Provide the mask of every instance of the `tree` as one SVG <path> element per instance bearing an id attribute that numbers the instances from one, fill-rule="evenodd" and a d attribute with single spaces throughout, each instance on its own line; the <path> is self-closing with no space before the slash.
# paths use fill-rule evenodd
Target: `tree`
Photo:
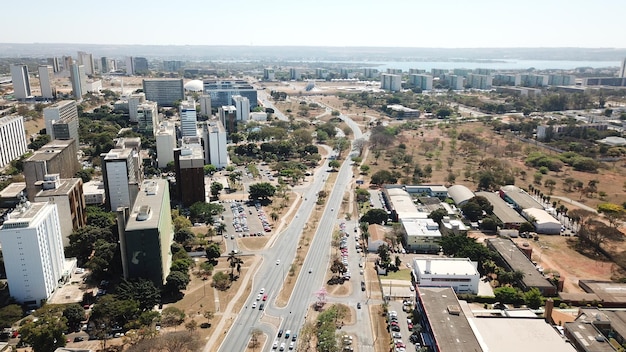
<path id="1" fill-rule="evenodd" d="M 22 309 L 19 305 L 15 304 L 11 304 L 0 308 L 0 328 L 8 328 L 12 326 L 12 324 L 16 322 L 22 318 L 22 313 L 23 313 Z"/>
<path id="2" fill-rule="evenodd" d="M 391 251 L 390 247 L 386 244 L 382 244 L 377 250 L 377 253 L 380 259 L 381 264 L 384 268 L 388 267 L 391 261 L 390 253 Z"/>
<path id="3" fill-rule="evenodd" d="M 190 332 L 194 332 L 198 327 L 198 323 L 194 320 L 193 319 L 191 320 L 185 324 L 185 329 Z M 173 351 L 180 351 L 177 349 Z"/>
<path id="4" fill-rule="evenodd" d="M 191 331 L 179 331 L 177 332 L 170 332 L 161 336 L 160 341 L 159 347 L 163 348 L 167 352 L 189 352 L 198 351 L 201 347 L 202 343 L 198 334 Z"/>
<path id="5" fill-rule="evenodd" d="M 481 218 L 483 214 L 483 210 L 480 206 L 480 205 L 475 202 L 468 201 L 462 206 L 461 207 L 464 216 L 471 221 L 477 221 Z"/>
<path id="6" fill-rule="evenodd" d="M 165 326 L 173 326 L 180 325 L 184 320 L 186 316 L 185 312 L 181 309 L 176 307 L 170 306 L 163 309 L 161 315 L 161 324 Z"/>
<path id="7" fill-rule="evenodd" d="M 363 203 L 369 200 L 370 198 L 370 194 L 368 190 L 366 189 L 361 188 L 357 188 L 355 191 L 357 203 Z"/>
<path id="8" fill-rule="evenodd" d="M 183 228 L 178 230 L 177 230 L 174 235 L 174 241 L 184 246 L 195 239 L 195 236 L 193 232 L 188 228 Z"/>
<path id="9" fill-rule="evenodd" d="M 516 288 L 508 286 L 504 286 L 502 287 L 498 287 L 494 289 L 494 295 L 497 300 L 502 303 L 518 304 L 523 298 L 520 290 Z"/>
<path id="10" fill-rule="evenodd" d="M 276 187 L 271 184 L 272 183 L 266 182 L 262 182 L 258 183 L 249 185 L 249 195 L 250 199 L 267 199 L 273 197 L 276 191 Z"/>
<path id="11" fill-rule="evenodd" d="M 184 216 L 180 215 L 178 210 L 172 210 L 172 222 L 174 226 L 174 230 L 177 231 L 183 228 L 188 228 L 192 226 L 192 224 L 190 220 Z"/>
<path id="12" fill-rule="evenodd" d="M 626 217 L 626 212 L 622 206 L 617 204 L 609 203 L 603 203 L 599 204 L 597 208 L 599 213 L 603 214 L 608 220 L 612 227 L 617 228 L 620 221 Z"/>
<path id="13" fill-rule="evenodd" d="M 388 221 L 389 217 L 387 213 L 388 212 L 383 209 L 378 208 L 374 208 L 369 210 L 361 217 L 360 222 L 365 222 L 369 224 L 383 224 L 383 223 Z"/>
<path id="14" fill-rule="evenodd" d="M 230 286 L 231 281 L 230 280 L 229 275 L 221 271 L 217 271 L 213 276 L 212 285 L 213 286 L 219 290 L 226 291 Z"/>
<path id="15" fill-rule="evenodd" d="M 533 286 L 530 290 L 524 293 L 524 301 L 527 306 L 532 309 L 537 309 L 543 305 L 543 297 L 541 293 L 538 288 L 534 287 Z"/>
<path id="16" fill-rule="evenodd" d="M 68 304 L 63 311 L 63 316 L 66 318 L 68 327 L 72 330 L 76 329 L 80 325 L 81 321 L 85 320 L 85 311 L 83 307 L 78 304 Z"/>
<path id="17" fill-rule="evenodd" d="M 51 138 L 49 134 L 40 134 L 30 143 L 28 144 L 28 148 L 36 151 L 51 141 Z"/>
<path id="18" fill-rule="evenodd" d="M 331 272 L 334 274 L 339 274 L 338 277 L 341 277 L 347 270 L 346 266 L 338 259 L 340 258 L 335 258 L 330 268 Z"/>
<path id="19" fill-rule="evenodd" d="M 219 193 L 222 191 L 223 187 L 222 183 L 220 182 L 212 182 L 210 188 L 211 195 L 216 198 L 219 198 Z"/>
<path id="20" fill-rule="evenodd" d="M 525 222 L 520 225 L 519 232 L 523 233 L 524 232 L 531 232 L 535 231 L 535 226 L 528 222 Z"/>
<path id="21" fill-rule="evenodd" d="M 216 166 L 215 166 L 211 164 L 206 164 L 208 165 L 204 165 L 203 170 L 203 171 L 205 175 L 213 175 L 217 170 Z"/>
<path id="22" fill-rule="evenodd" d="M 214 312 L 210 310 L 206 310 L 203 312 L 203 316 L 206 320 L 207 318 L 207 324 L 209 324 L 210 326 L 211 321 L 214 317 Z"/>
<path id="23" fill-rule="evenodd" d="M 190 280 L 189 276 L 185 273 L 178 271 L 171 271 L 168 277 L 167 275 L 165 288 L 167 292 L 174 294 L 186 289 L 187 286 Z"/>
<path id="24" fill-rule="evenodd" d="M 20 327 L 21 340 L 31 345 L 35 352 L 46 352 L 53 351 L 60 347 L 65 347 L 66 341 L 63 332 L 66 328 L 66 319 L 52 314 L 46 314 L 37 318 L 39 319 L 35 321 L 30 321 Z"/>
<path id="25" fill-rule="evenodd" d="M 235 252 L 231 251 L 228 256 L 227 260 L 231 269 L 230 277 L 231 281 L 234 281 L 234 269 L 237 268 L 238 272 L 240 271 L 240 267 L 243 262 L 240 258 L 237 257 Z"/>
<path id="26" fill-rule="evenodd" d="M 556 184 L 556 181 L 553 179 L 548 179 L 544 181 L 544 186 L 549 189 L 549 193 L 552 194 Z"/>
<path id="27" fill-rule="evenodd" d="M 370 168 L 370 166 L 366 164 L 364 164 L 360 166 L 360 170 L 361 174 L 365 175 L 369 172 Z"/>
<path id="28" fill-rule="evenodd" d="M 212 203 L 208 203 L 200 201 L 193 204 L 189 207 L 190 217 L 194 223 L 197 222 L 208 224 L 213 224 L 213 217 L 220 214 L 225 210 L 221 204 Z"/>
<path id="29" fill-rule="evenodd" d="M 329 162 L 329 166 L 333 171 L 341 166 L 340 162 L 336 160 L 332 160 L 330 161 Z"/>
<path id="30" fill-rule="evenodd" d="M 117 298 L 121 300 L 133 300 L 137 302 L 141 310 L 144 311 L 150 310 L 161 301 L 161 296 L 160 289 L 156 287 L 152 281 L 142 278 L 134 280 L 123 280 L 115 289 Z"/>
<path id="31" fill-rule="evenodd" d="M 434 220 L 435 222 L 440 223 L 444 217 L 448 215 L 447 211 L 444 209 L 440 208 L 431 212 L 428 216 L 430 218 Z"/>
<path id="32" fill-rule="evenodd" d="M 83 183 L 85 183 L 91 181 L 92 177 L 92 173 L 88 170 L 84 169 L 80 169 L 82 170 L 77 171 L 75 175 L 77 177 L 82 179 Z"/>

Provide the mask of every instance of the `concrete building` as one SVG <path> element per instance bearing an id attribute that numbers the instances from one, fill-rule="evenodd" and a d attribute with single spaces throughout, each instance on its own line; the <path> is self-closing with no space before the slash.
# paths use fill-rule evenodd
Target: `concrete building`
<path id="1" fill-rule="evenodd" d="M 439 242 L 441 239 L 442 235 L 439 229 L 439 225 L 433 220 L 429 218 L 414 219 L 416 218 L 408 219 L 400 218 L 400 222 L 404 230 L 405 234 L 404 240 L 406 244 L 406 250 L 418 253 L 438 253 L 440 248 Z M 428 216 L 424 213 L 424 217 Z"/>
<path id="2" fill-rule="evenodd" d="M 220 121 L 212 120 L 203 124 L 203 136 L 205 147 L 205 163 L 214 165 L 217 169 L 225 168 L 228 164 L 227 135 L 225 128 Z"/>
<path id="3" fill-rule="evenodd" d="M 493 77 L 493 84 L 496 85 L 500 86 L 504 85 L 509 86 L 519 86 L 521 83 L 521 75 L 517 74 L 506 74 L 502 73 L 504 74 L 495 74 Z"/>
<path id="4" fill-rule="evenodd" d="M 626 78 L 626 58 L 624 58 L 621 63 L 620 68 L 618 75 L 618 77 L 622 78 Z"/>
<path id="5" fill-rule="evenodd" d="M 480 352 L 484 351 L 475 334 L 461 305 L 454 291 L 451 287 L 425 287 L 417 286 L 416 293 L 417 304 L 416 305 L 417 315 L 420 319 L 418 322 L 422 328 L 421 336 L 425 347 L 429 348 L 430 351 L 440 352 L 465 351 Z"/>
<path id="6" fill-rule="evenodd" d="M 618 350 L 611 345 L 621 345 L 626 342 L 626 316 L 623 311 L 618 311 L 600 310 L 594 307 L 580 308 L 578 314 L 574 322 L 567 322 L 563 324 L 563 332 L 565 336 L 576 349 L 578 352 L 612 352 Z"/>
<path id="7" fill-rule="evenodd" d="M 393 92 L 400 91 L 402 87 L 402 75 L 384 73 L 382 74 L 381 75 L 381 89 Z"/>
<path id="8" fill-rule="evenodd" d="M 255 121 L 267 121 L 267 116 L 268 116 L 266 112 L 251 112 L 250 115 L 250 120 Z"/>
<path id="9" fill-rule="evenodd" d="M 477 69 L 474 69 L 474 73 L 481 75 L 491 75 L 496 71 L 493 69 L 479 68 L 475 68 Z"/>
<path id="10" fill-rule="evenodd" d="M 47 58 L 47 64 L 53 68 L 53 73 L 56 73 L 61 71 L 61 70 L 58 57 L 53 57 L 51 58 Z"/>
<path id="11" fill-rule="evenodd" d="M 412 197 L 404 190 L 400 188 L 384 188 L 382 193 L 388 209 L 390 210 L 390 217 L 391 221 L 397 222 L 401 219 L 406 219 L 427 218 L 423 214 L 419 212 L 413 201 Z"/>
<path id="12" fill-rule="evenodd" d="M 521 82 L 520 83 L 521 86 L 530 87 L 543 87 L 548 86 L 549 79 L 548 75 L 526 74 L 521 74 L 520 77 Z"/>
<path id="13" fill-rule="evenodd" d="M 606 131 L 608 128 L 608 124 L 604 122 L 600 122 L 598 123 L 585 123 L 578 125 L 568 125 L 564 124 L 560 125 L 541 125 L 537 126 L 537 131 L 536 136 L 538 140 L 544 140 L 550 136 L 550 138 L 564 134 L 570 133 L 575 130 L 577 131 L 589 129 L 594 129 L 598 131 Z"/>
<path id="14" fill-rule="evenodd" d="M 291 80 L 301 80 L 302 78 L 302 72 L 300 69 L 294 68 L 290 68 L 289 71 L 289 75 Z"/>
<path id="15" fill-rule="evenodd" d="M 212 115 L 212 104 L 210 95 L 206 95 L 204 94 L 199 97 L 200 113 L 201 115 L 206 116 L 208 117 Z"/>
<path id="16" fill-rule="evenodd" d="M 54 140 L 45 145 L 24 161 L 24 174 L 28 199 L 32 202 L 39 191 L 38 181 L 44 181 L 45 175 L 52 174 L 59 174 L 59 178 L 73 178 L 77 171 L 82 168 L 78 160 L 78 141 L 74 139 L 68 140 Z"/>
<path id="17" fill-rule="evenodd" d="M 159 125 L 159 121 L 158 108 L 157 103 L 152 101 L 147 101 L 142 103 L 137 106 L 137 127 L 139 132 L 147 134 L 151 136 L 155 134 L 155 132 Z"/>
<path id="18" fill-rule="evenodd" d="M 417 284 L 421 287 L 450 287 L 454 289 L 455 293 L 463 293 L 478 294 L 480 275 L 477 269 L 478 263 L 472 261 L 468 258 L 452 258 L 436 257 L 434 258 L 414 258 L 412 265 L 412 274 Z"/>
<path id="19" fill-rule="evenodd" d="M 133 60 L 133 74 L 139 75 L 143 75 L 149 73 L 149 71 L 148 62 L 146 58 L 142 57 L 134 57 Z"/>
<path id="20" fill-rule="evenodd" d="M 236 108 L 231 105 L 226 106 L 221 106 L 218 110 L 218 114 L 219 120 L 222 124 L 224 126 L 225 130 L 228 134 L 237 132 L 237 125 L 238 125 L 237 121 Z"/>
<path id="21" fill-rule="evenodd" d="M 487 247 L 497 253 L 496 262 L 509 271 L 520 271 L 524 273 L 524 277 L 517 283 L 523 291 L 527 291 L 534 287 L 538 289 L 544 296 L 553 296 L 557 294 L 557 290 L 555 286 L 542 275 L 537 269 L 525 253 L 521 251 L 511 239 L 503 238 L 492 238 L 484 240 Z"/>
<path id="22" fill-rule="evenodd" d="M 528 209 L 523 209 L 521 214 L 531 223 L 535 226 L 535 232 L 542 234 L 551 234 L 556 235 L 560 234 L 562 226 L 560 222 L 547 212 L 543 209 L 531 208 L 526 208 Z"/>
<path id="23" fill-rule="evenodd" d="M 431 75 L 421 74 L 410 74 L 409 77 L 409 82 L 414 86 L 423 90 L 432 90 L 433 88 L 433 78 Z"/>
<path id="24" fill-rule="evenodd" d="M 180 103 L 180 111 L 181 131 L 182 137 L 192 137 L 197 135 L 197 118 L 196 105 L 192 98 L 189 99 Z"/>
<path id="25" fill-rule="evenodd" d="M 144 181 L 134 206 L 118 210 L 118 224 L 123 273 L 125 279 L 141 278 L 150 280 L 158 287 L 164 284 L 169 273 L 172 261 L 172 254 L 170 249 L 173 239 L 173 227 L 171 217 L 169 191 L 167 181 L 159 179 Z"/>
<path id="26" fill-rule="evenodd" d="M 77 60 L 78 64 L 83 66 L 84 67 L 84 71 L 86 75 L 92 75 L 95 73 L 93 56 L 91 53 L 87 53 L 82 51 L 78 51 Z"/>
<path id="27" fill-rule="evenodd" d="M 176 134 L 174 125 L 167 122 L 162 122 L 159 127 L 155 135 L 156 143 L 157 160 L 157 164 L 159 168 L 165 168 L 169 163 L 174 161 L 174 150 L 176 147 Z"/>
<path id="28" fill-rule="evenodd" d="M 147 100 L 157 102 L 159 106 L 172 107 L 176 101 L 182 101 L 184 98 L 184 87 L 182 79 L 143 79 L 143 89 Z"/>
<path id="29" fill-rule="evenodd" d="M 180 71 L 183 67 L 183 62 L 179 60 L 165 60 L 162 62 L 163 68 L 163 70 L 167 72 L 176 72 Z"/>
<path id="30" fill-rule="evenodd" d="M 473 71 L 472 69 L 462 68 L 455 68 L 452 70 L 452 74 L 465 77 L 469 76 Z"/>
<path id="31" fill-rule="evenodd" d="M 0 139 L 3 143 L 0 143 L 0 168 L 3 168 L 15 159 L 26 153 L 27 149 L 27 142 L 25 132 L 24 120 L 23 116 L 11 115 L 0 118 Z"/>
<path id="32" fill-rule="evenodd" d="M 386 238 L 387 232 L 386 228 L 384 226 L 377 224 L 370 224 L 368 228 L 368 232 L 370 235 L 367 242 L 367 247 L 368 245 L 367 251 L 371 253 L 376 253 L 381 245 L 389 245 L 391 248 L 391 244 L 387 242 Z"/>
<path id="33" fill-rule="evenodd" d="M 101 154 L 103 179 L 105 184 L 105 190 L 106 198 L 105 203 L 108 210 L 115 211 L 121 207 L 132 208 L 138 193 L 143 177 L 141 170 L 141 164 L 139 158 L 139 154 L 136 150 L 129 148 L 113 149 L 107 153 Z"/>
<path id="34" fill-rule="evenodd" d="M 131 76 L 135 74 L 134 63 L 133 57 L 131 56 L 129 56 L 125 58 L 125 69 L 126 75 L 127 75 Z"/>
<path id="35" fill-rule="evenodd" d="M 516 186 L 512 185 L 506 185 L 508 186 L 503 186 L 499 192 L 501 198 L 502 198 L 508 203 L 512 205 L 520 214 L 522 210 L 532 208 L 541 209 L 545 209 L 542 205 L 531 196 L 523 190 Z"/>
<path id="36" fill-rule="evenodd" d="M 475 196 L 473 192 L 470 189 L 463 185 L 454 185 L 448 188 L 448 194 L 453 200 L 458 207 L 462 206 Z"/>
<path id="37" fill-rule="evenodd" d="M 409 108 L 399 104 L 391 104 L 386 106 L 392 112 L 392 116 L 398 119 L 412 119 L 419 118 L 421 114 L 420 110 Z"/>
<path id="38" fill-rule="evenodd" d="M 52 79 L 54 72 L 52 66 L 44 65 L 38 66 L 38 74 L 40 83 L 41 95 L 42 98 L 50 99 L 54 99 L 55 95 L 55 92 L 52 85 Z"/>
<path id="39" fill-rule="evenodd" d="M 548 85 L 553 86 L 553 85 L 558 86 L 565 86 L 576 85 L 576 77 L 572 75 L 567 75 L 551 74 L 549 75 L 548 76 Z"/>
<path id="40" fill-rule="evenodd" d="M 13 94 L 16 99 L 25 99 L 31 96 L 31 90 L 29 77 L 28 66 L 21 64 L 16 65 L 10 65 L 10 69 L 14 92 Z"/>
<path id="41" fill-rule="evenodd" d="M 250 109 L 257 108 L 258 104 L 257 90 L 247 82 L 242 80 L 226 80 L 222 81 L 210 80 L 203 80 L 203 90 L 204 94 L 210 95 L 212 105 L 217 107 L 230 105 L 232 101 L 232 97 L 236 95 L 240 95 L 248 98 L 250 105 Z"/>
<path id="42" fill-rule="evenodd" d="M 40 307 L 49 298 L 63 279 L 65 272 L 64 266 L 65 262 L 59 216 L 56 205 L 47 203 L 31 203 L 27 202 L 15 209 L 0 228 L 0 240 L 6 269 L 10 295 L 20 303 L 30 307 Z"/>
<path id="43" fill-rule="evenodd" d="M 450 89 L 455 90 L 463 90 L 465 87 L 465 79 L 463 76 L 451 75 L 446 75 L 445 78 L 448 84 Z"/>
<path id="44" fill-rule="evenodd" d="M 328 69 L 322 68 L 316 68 L 315 71 L 315 76 L 317 79 L 321 79 L 324 80 L 328 77 L 329 73 Z"/>
<path id="45" fill-rule="evenodd" d="M 0 191 L 0 208 L 9 209 L 16 207 L 24 198 L 26 195 L 26 186 L 25 182 L 13 182 L 6 187 Z"/>
<path id="46" fill-rule="evenodd" d="M 538 88 L 521 87 L 501 86 L 496 87 L 496 92 L 525 97 L 537 97 L 543 93 L 542 89 Z"/>
<path id="47" fill-rule="evenodd" d="M 63 247 L 70 245 L 69 237 L 72 232 L 86 225 L 86 205 L 83 193 L 83 184 L 82 179 L 78 178 L 60 179 L 58 174 L 50 174 L 44 176 L 44 180 L 40 183 L 41 190 L 35 195 L 34 202 L 46 202 L 57 205 L 57 210 L 60 218 L 61 234 L 63 237 Z"/>
<path id="48" fill-rule="evenodd" d="M 493 213 L 503 224 L 503 228 L 508 229 L 518 229 L 522 223 L 525 223 L 526 221 L 519 213 L 509 206 L 509 204 L 502 199 L 498 193 L 490 192 L 476 192 L 476 196 L 481 196 L 487 199 L 493 207 Z"/>
<path id="49" fill-rule="evenodd" d="M 468 74 L 467 77 L 466 82 L 472 89 L 488 90 L 492 88 L 492 77 L 489 75 L 472 74 Z"/>
<path id="50" fill-rule="evenodd" d="M 138 122 L 138 106 L 146 102 L 146 98 L 145 93 L 133 93 L 128 97 L 128 101 L 129 121 L 132 122 Z"/>
<path id="51" fill-rule="evenodd" d="M 83 65 L 75 64 L 70 65 L 70 80 L 72 88 L 72 94 L 76 99 L 81 100 L 83 95 L 87 92 L 87 77 Z"/>
<path id="52" fill-rule="evenodd" d="M 275 79 L 275 72 L 273 68 L 264 68 L 263 79 L 266 81 L 274 81 Z"/>
<path id="53" fill-rule="evenodd" d="M 438 184 L 432 185 L 425 184 L 423 185 L 407 185 L 403 188 L 407 191 L 406 192 L 412 195 L 426 195 L 432 197 L 436 197 L 443 200 L 448 197 L 448 188 L 442 185 L 436 185 Z"/>
<path id="54" fill-rule="evenodd" d="M 249 100 L 245 97 L 238 95 L 232 97 L 233 104 L 236 109 L 237 121 L 241 121 L 245 122 L 250 119 L 250 104 Z"/>
<path id="55" fill-rule="evenodd" d="M 63 100 L 43 109 L 43 113 L 46 130 L 46 134 L 50 136 L 52 141 L 56 139 L 61 140 L 76 139 L 78 142 L 79 136 L 78 132 L 79 126 L 79 121 L 76 101 L 72 100 Z"/>
<path id="56" fill-rule="evenodd" d="M 174 159 L 176 174 L 176 187 L 177 191 L 176 198 L 186 207 L 198 202 L 204 202 L 206 198 L 205 196 L 204 171 L 204 157 L 201 145 L 197 144 L 195 145 L 183 145 L 182 148 L 174 150 Z"/>
<path id="57" fill-rule="evenodd" d="M 371 79 L 376 78 L 379 76 L 379 72 L 378 69 L 372 68 L 364 68 L 363 70 L 363 74 L 364 78 Z"/>
<path id="58" fill-rule="evenodd" d="M 587 77 L 582 79 L 582 86 L 605 86 L 622 87 L 626 86 L 626 77 Z"/>
<path id="59" fill-rule="evenodd" d="M 85 200 L 85 205 L 104 205 L 106 196 L 106 194 L 104 182 L 97 180 L 93 180 L 83 184 L 83 193 Z"/>

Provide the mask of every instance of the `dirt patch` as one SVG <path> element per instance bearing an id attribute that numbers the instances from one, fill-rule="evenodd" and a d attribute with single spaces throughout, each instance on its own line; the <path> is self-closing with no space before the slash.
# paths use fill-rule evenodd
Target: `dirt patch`
<path id="1" fill-rule="evenodd" d="M 374 350 L 379 351 L 384 351 L 388 350 L 391 343 L 391 337 L 387 329 L 385 318 L 385 311 L 381 305 L 369 305 L 369 313 L 372 321 L 375 339 L 375 346 Z"/>

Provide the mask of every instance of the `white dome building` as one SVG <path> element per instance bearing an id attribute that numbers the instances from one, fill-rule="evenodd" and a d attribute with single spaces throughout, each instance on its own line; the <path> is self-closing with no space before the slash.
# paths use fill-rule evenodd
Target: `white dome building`
<path id="1" fill-rule="evenodd" d="M 200 92 L 203 91 L 203 82 L 200 80 L 191 80 L 184 85 L 184 89 L 188 91 Z"/>

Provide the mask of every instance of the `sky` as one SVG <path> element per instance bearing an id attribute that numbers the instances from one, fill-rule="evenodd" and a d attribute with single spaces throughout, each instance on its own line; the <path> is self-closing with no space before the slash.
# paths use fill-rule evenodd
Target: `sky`
<path id="1" fill-rule="evenodd" d="M 349 0 L 190 0 L 183 2 L 168 0 L 111 0 L 103 1 L 69 0 L 60 1 L 31 0 L 27 2 L 9 1 L 2 5 L 2 27 L 0 43 L 70 43 L 93 44 L 181 45 L 325 46 L 414 47 L 447 48 L 542 47 L 626 48 L 626 22 L 619 17 L 626 12 L 625 0 Z"/>

